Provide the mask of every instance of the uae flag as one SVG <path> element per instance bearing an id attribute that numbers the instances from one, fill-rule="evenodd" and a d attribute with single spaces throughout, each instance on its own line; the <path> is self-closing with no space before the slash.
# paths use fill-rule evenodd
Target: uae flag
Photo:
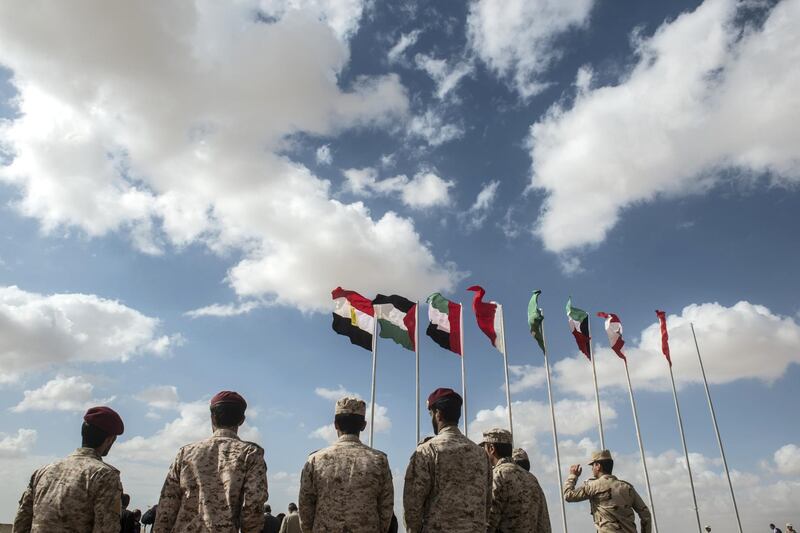
<path id="1" fill-rule="evenodd" d="M 493 346 L 498 349 L 501 353 L 504 353 L 503 338 L 503 329 L 502 308 L 495 302 L 483 302 L 483 298 L 485 294 L 485 290 L 480 286 L 475 285 L 466 289 L 474 292 L 473 303 L 473 308 L 477 322 L 479 327 L 490 340 Z"/>
<path id="2" fill-rule="evenodd" d="M 588 315 L 584 310 L 572 306 L 570 297 L 567 303 L 566 310 L 570 327 L 579 349 L 587 358 L 591 360 L 590 342 Z"/>
<path id="3" fill-rule="evenodd" d="M 656 312 L 660 325 L 661 336 L 662 344 L 662 351 L 668 362 L 671 367 L 672 365 L 668 341 L 669 340 L 666 321 L 666 315 L 664 311 L 656 310 Z"/>
<path id="4" fill-rule="evenodd" d="M 397 295 L 386 296 L 379 293 L 372 302 L 380 329 L 379 337 L 391 339 L 409 350 L 415 351 L 416 311 L 416 303 Z"/>
<path id="5" fill-rule="evenodd" d="M 541 293 L 541 290 L 536 290 L 533 294 L 528 307 L 528 321 L 531 334 L 539 345 L 543 353 L 545 352 L 545 348 L 543 332 L 543 312 L 538 305 L 538 299 Z"/>
<path id="6" fill-rule="evenodd" d="M 622 325 L 618 315 L 611 313 L 599 312 L 597 316 L 605 319 L 605 327 L 611 348 L 621 359 L 626 360 L 626 358 L 622 350 L 625 343 L 622 334 Z"/>
<path id="7" fill-rule="evenodd" d="M 349 337 L 351 343 L 371 351 L 372 347 L 374 324 L 374 311 L 372 301 L 353 291 L 345 290 L 338 286 L 332 293 L 334 305 L 332 329 L 337 333 Z"/>
<path id="8" fill-rule="evenodd" d="M 461 305 L 451 302 L 438 293 L 435 293 L 428 297 L 430 323 L 425 333 L 434 340 L 438 345 L 461 356 L 462 352 L 460 335 Z"/>

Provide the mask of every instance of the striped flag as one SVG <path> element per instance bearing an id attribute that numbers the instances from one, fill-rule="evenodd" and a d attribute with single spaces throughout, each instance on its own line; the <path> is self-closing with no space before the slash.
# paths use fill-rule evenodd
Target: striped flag
<path id="1" fill-rule="evenodd" d="M 612 313 L 598 312 L 597 316 L 605 319 L 605 327 L 612 350 L 622 359 L 627 360 L 622 350 L 625 343 L 622 334 L 622 325 L 618 316 Z"/>
<path id="2" fill-rule="evenodd" d="M 379 294 L 372 302 L 380 329 L 379 337 L 387 338 L 392 340 L 409 350 L 414 351 L 416 341 L 415 337 L 416 325 L 416 304 L 402 296 L 394 295 L 387 296 Z"/>
<path id="3" fill-rule="evenodd" d="M 481 286 L 475 285 L 466 289 L 475 293 L 473 299 L 473 308 L 477 322 L 479 327 L 490 340 L 493 346 L 498 349 L 501 353 L 504 353 L 502 324 L 502 312 L 498 310 L 498 306 L 496 302 L 483 302 L 485 291 Z"/>
<path id="4" fill-rule="evenodd" d="M 539 345 L 544 354 L 545 348 L 543 332 L 543 321 L 544 317 L 543 312 L 538 305 L 538 298 L 541 294 L 541 290 L 534 291 L 528 307 L 528 321 L 530 328 L 530 332 Z"/>
<path id="5" fill-rule="evenodd" d="M 438 345 L 459 355 L 462 355 L 460 323 L 461 319 L 461 305 L 452 302 L 443 297 L 440 293 L 434 293 L 428 297 L 430 323 L 425 333 L 434 340 Z"/>
<path id="6" fill-rule="evenodd" d="M 572 306 L 570 297 L 567 303 L 566 310 L 569 323 L 572 333 L 580 350 L 587 358 L 591 360 L 590 342 L 588 315 L 584 310 Z"/>
<path id="7" fill-rule="evenodd" d="M 667 328 L 666 319 L 666 315 L 664 311 L 656 310 L 657 317 L 660 323 L 660 327 L 662 344 L 662 351 L 668 362 L 671 367 L 672 365 L 668 340 L 669 338 Z"/>
<path id="8" fill-rule="evenodd" d="M 372 301 L 355 292 L 338 287 L 332 291 L 334 305 L 332 329 L 337 333 L 348 337 L 351 343 L 371 351 L 373 338 L 374 324 L 374 312 Z"/>

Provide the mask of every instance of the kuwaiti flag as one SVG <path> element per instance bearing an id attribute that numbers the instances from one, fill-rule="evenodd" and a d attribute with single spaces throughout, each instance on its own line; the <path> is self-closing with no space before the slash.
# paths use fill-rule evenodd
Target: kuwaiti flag
<path id="1" fill-rule="evenodd" d="M 442 347 L 462 356 L 460 323 L 461 319 L 461 305 L 451 302 L 438 293 L 434 293 L 428 297 L 430 323 L 425 333 Z"/>
<path id="2" fill-rule="evenodd" d="M 480 286 L 475 285 L 466 289 L 475 293 L 473 299 L 473 308 L 479 328 L 484 332 L 494 346 L 502 353 L 504 353 L 503 338 L 503 331 L 502 308 L 495 302 L 483 302 L 483 298 L 485 294 L 485 290 Z"/>
<path id="3" fill-rule="evenodd" d="M 622 325 L 618 315 L 611 313 L 599 312 L 597 316 L 605 319 L 605 327 L 612 350 L 622 359 L 627 360 L 622 350 L 625 343 L 622 334 Z"/>
<path id="4" fill-rule="evenodd" d="M 347 336 L 353 344 L 357 345 L 367 350 L 372 350 L 372 345 L 374 326 L 374 312 L 372 301 L 353 291 L 345 290 L 339 286 L 331 292 L 334 304 L 332 329 L 338 334 Z"/>
<path id="5" fill-rule="evenodd" d="M 666 315 L 664 311 L 656 310 L 657 317 L 660 323 L 660 327 L 662 343 L 662 351 L 668 362 L 671 367 L 672 365 L 668 341 L 669 340 L 666 321 Z"/>
<path id="6" fill-rule="evenodd" d="M 573 335 L 580 350 L 587 358 L 591 359 L 590 342 L 588 315 L 584 310 L 572 306 L 570 297 L 567 303 L 566 310 L 570 327 Z"/>
<path id="7" fill-rule="evenodd" d="M 387 296 L 379 294 L 372 302 L 380 330 L 379 337 L 391 339 L 409 350 L 415 350 L 416 312 L 416 304 L 402 296 L 394 295 Z"/>

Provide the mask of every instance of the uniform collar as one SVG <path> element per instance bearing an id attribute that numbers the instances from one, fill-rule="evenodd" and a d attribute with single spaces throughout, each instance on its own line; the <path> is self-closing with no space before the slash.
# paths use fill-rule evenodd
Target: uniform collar
<path id="1" fill-rule="evenodd" d="M 72 455 L 77 456 L 93 457 L 94 458 L 102 461 L 102 457 L 94 448 L 84 447 L 80 447 L 75 450 Z"/>
<path id="2" fill-rule="evenodd" d="M 446 434 L 461 435 L 461 433 L 457 425 L 453 425 L 451 426 L 447 426 L 443 428 L 438 432 L 437 436 Z"/>
<path id="3" fill-rule="evenodd" d="M 357 435 L 346 434 L 342 434 L 338 439 L 337 442 L 340 443 L 346 442 L 355 443 L 359 443 L 361 442 L 359 436 Z"/>
<path id="4" fill-rule="evenodd" d="M 232 430 L 223 428 L 219 428 L 214 431 L 213 436 L 216 437 L 232 438 L 233 439 L 239 440 L 238 433 Z"/>

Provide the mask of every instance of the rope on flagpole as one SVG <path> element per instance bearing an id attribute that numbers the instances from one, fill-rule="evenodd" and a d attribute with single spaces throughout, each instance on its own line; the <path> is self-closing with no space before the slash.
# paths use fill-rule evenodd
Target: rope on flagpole
<path id="1" fill-rule="evenodd" d="M 503 349 L 504 367 L 505 384 L 507 404 L 509 428 L 513 438 L 513 427 L 512 408 L 509 381 L 509 375 L 507 349 L 505 335 L 505 329 L 503 308 L 501 304 L 497 304 L 497 310 L 500 314 L 501 333 Z"/>
<path id="2" fill-rule="evenodd" d="M 600 444 L 600 448 L 604 450 L 606 449 L 605 445 L 603 424 L 602 419 L 600 402 L 599 397 L 599 391 L 597 379 L 594 352 L 592 348 L 591 321 L 587 317 L 587 323 L 589 336 L 588 345 L 592 370 L 593 381 L 595 393 L 597 414 L 599 430 Z"/>
<path id="3" fill-rule="evenodd" d="M 562 526 L 564 533 L 568 531 L 566 519 L 565 501 L 563 495 L 563 481 L 562 477 L 560 455 L 558 443 L 558 437 L 551 385 L 551 377 L 547 351 L 547 347 L 544 329 L 542 325 L 542 340 L 546 374 L 547 389 L 550 409 L 555 455 L 557 463 L 558 491 L 561 510 Z"/>

